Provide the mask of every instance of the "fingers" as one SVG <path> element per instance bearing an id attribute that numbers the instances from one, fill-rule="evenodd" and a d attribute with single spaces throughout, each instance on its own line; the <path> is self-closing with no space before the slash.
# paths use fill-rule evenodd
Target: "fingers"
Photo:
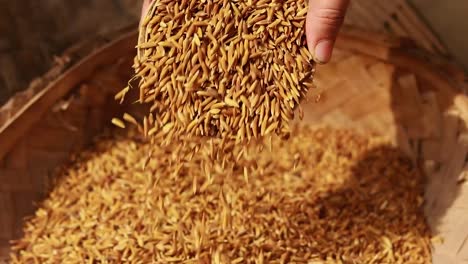
<path id="1" fill-rule="evenodd" d="M 148 11 L 150 4 L 153 1 L 151 0 L 144 0 L 143 3 L 141 17 L 142 20 L 146 15 Z"/>
<path id="2" fill-rule="evenodd" d="M 350 0 L 309 0 L 309 9 L 306 22 L 306 32 L 308 47 L 317 63 L 327 63 L 331 58 L 332 52 L 336 38 L 344 19 Z"/>

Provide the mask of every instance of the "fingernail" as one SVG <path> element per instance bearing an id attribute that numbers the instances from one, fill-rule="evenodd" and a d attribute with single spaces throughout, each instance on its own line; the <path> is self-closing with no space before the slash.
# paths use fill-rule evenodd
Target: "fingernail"
<path id="1" fill-rule="evenodd" d="M 333 41 L 329 40 L 322 40 L 315 46 L 314 55 L 314 59 L 317 63 L 322 64 L 329 62 L 329 61 L 331 57 L 333 46 Z"/>

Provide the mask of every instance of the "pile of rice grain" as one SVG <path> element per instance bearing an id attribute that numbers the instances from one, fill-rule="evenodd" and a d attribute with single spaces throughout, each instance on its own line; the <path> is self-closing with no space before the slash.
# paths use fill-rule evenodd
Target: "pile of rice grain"
<path id="1" fill-rule="evenodd" d="M 348 131 L 295 127 L 289 142 L 273 137 L 271 152 L 267 147 L 259 154 L 256 148 L 234 147 L 233 152 L 239 158 L 234 164 L 212 159 L 211 147 L 206 145 L 185 162 L 177 162 L 181 153 L 193 151 L 189 144 L 182 146 L 173 144 L 159 149 L 128 136 L 99 141 L 94 149 L 82 153 L 70 167 L 62 169 L 59 181 L 49 197 L 26 224 L 24 237 L 15 243 L 12 263 L 305 263 L 430 263 L 430 235 L 421 210 L 423 187 L 423 177 L 400 152 L 379 139 L 360 136 Z M 153 157 L 144 171 L 141 167 L 146 160 L 148 150 L 153 148 Z"/>
<path id="2" fill-rule="evenodd" d="M 191 1 L 155 0 L 148 15 L 141 25 L 140 40 L 134 66 L 136 75 L 140 80 L 139 98 L 129 98 L 148 105 L 150 109 L 149 113 L 142 122 L 143 131 L 148 137 L 166 138 L 168 143 L 179 135 L 206 136 L 241 142 L 250 140 L 274 133 L 287 137 L 290 132 L 289 121 L 294 118 L 294 111 L 309 89 L 313 87 L 312 77 L 314 69 L 313 59 L 307 48 L 304 30 L 307 10 L 307 0 L 285 0 L 281 1 L 261 0 L 245 0 L 233 1 L 221 0 Z M 124 100 L 130 86 L 118 93 L 115 99 Z M 116 120 L 116 124 L 124 125 Z"/>

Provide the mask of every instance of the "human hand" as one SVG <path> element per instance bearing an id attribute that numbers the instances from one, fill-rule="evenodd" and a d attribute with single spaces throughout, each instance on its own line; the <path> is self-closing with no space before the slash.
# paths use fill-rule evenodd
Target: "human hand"
<path id="1" fill-rule="evenodd" d="M 306 32 L 308 48 L 313 55 L 314 59 L 317 63 L 327 63 L 331 58 L 332 53 L 336 38 L 343 23 L 344 19 L 350 0 L 309 0 L 309 8 L 306 23 Z"/>
<path id="2" fill-rule="evenodd" d="M 344 19 L 350 0 L 309 0 L 309 7 L 306 24 L 306 30 L 307 42 L 309 49 L 314 56 L 314 59 L 319 63 L 327 63 L 331 58 L 333 48 L 336 38 Z M 144 0 L 142 11 L 142 18 L 145 16 L 150 4 L 152 0 Z"/>
<path id="3" fill-rule="evenodd" d="M 143 20 L 143 18 L 147 15 L 145 14 L 149 11 L 148 10 L 150 3 L 154 0 L 144 0 L 143 3 L 141 16 L 141 20 Z"/>

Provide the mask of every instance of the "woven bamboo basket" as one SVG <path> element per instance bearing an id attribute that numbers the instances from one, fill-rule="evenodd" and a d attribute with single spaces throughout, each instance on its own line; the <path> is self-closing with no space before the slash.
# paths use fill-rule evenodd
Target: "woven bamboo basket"
<path id="1" fill-rule="evenodd" d="M 350 9 L 346 18 L 345 24 L 349 25 L 370 31 L 379 32 L 383 32 L 402 37 L 410 37 L 416 42 L 419 47 L 436 54 L 444 55 L 448 55 L 447 49 L 443 43 L 432 31 L 421 18 L 417 13 L 408 0 L 395 0 L 385 1 L 363 0 L 351 1 Z"/>
<path id="2" fill-rule="evenodd" d="M 444 61 L 417 51 L 411 41 L 362 31 L 346 27 L 338 41 L 333 60 L 330 64 L 318 67 L 316 78 L 317 89 L 309 94 L 310 100 L 304 105 L 305 115 L 303 122 L 321 125 L 352 128 L 359 132 L 379 134 L 386 137 L 408 155 L 423 169 L 427 176 L 425 207 L 426 216 L 434 234 L 443 238 L 444 243 L 434 243 L 433 263 L 464 263 L 468 258 L 468 184 L 464 183 L 468 175 L 468 98 L 465 94 L 465 74 Z M 89 145 L 95 136 L 111 126 L 110 119 L 124 111 L 134 111 L 118 105 L 113 98 L 115 93 L 125 86 L 132 73 L 131 67 L 136 51 L 137 31 L 121 31 L 112 36 L 88 40 L 67 50 L 44 76 L 34 81 L 27 90 L 14 96 L 0 111 L 0 259 L 8 255 L 9 241 L 20 236 L 24 218 L 32 214 L 37 203 L 41 201 L 50 189 L 55 169 L 66 162 L 71 154 Z"/>

